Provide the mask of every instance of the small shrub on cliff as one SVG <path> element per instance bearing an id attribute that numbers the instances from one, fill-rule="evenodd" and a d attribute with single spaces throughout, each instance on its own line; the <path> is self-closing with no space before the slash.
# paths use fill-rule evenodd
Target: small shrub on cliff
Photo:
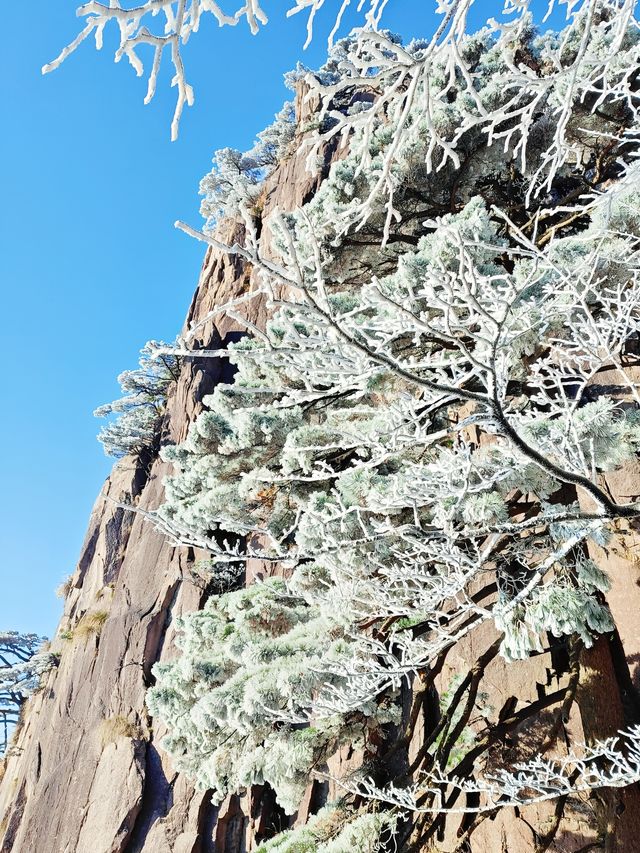
<path id="1" fill-rule="evenodd" d="M 97 408 L 94 412 L 95 417 L 117 416 L 112 421 L 101 429 L 97 439 L 103 444 L 105 454 L 118 458 L 129 454 L 138 455 L 147 450 L 156 450 L 158 446 L 162 421 L 164 415 L 169 388 L 177 381 L 180 370 L 180 357 L 170 354 L 155 355 L 154 349 L 167 346 L 159 341 L 149 341 L 142 349 L 138 369 L 125 371 L 118 376 L 118 381 L 124 393 L 123 397 Z"/>
<path id="2" fill-rule="evenodd" d="M 121 715 L 103 719 L 99 726 L 99 735 L 101 744 L 103 748 L 109 744 L 117 742 L 119 738 L 136 739 L 140 738 L 141 734 L 140 727 Z"/>
<path id="3" fill-rule="evenodd" d="M 70 574 L 62 581 L 56 589 L 56 596 L 62 599 L 66 599 L 70 592 L 72 587 L 73 581 L 73 576 L 74 575 Z"/>
<path id="4" fill-rule="evenodd" d="M 82 616 L 77 624 L 73 629 L 72 636 L 85 641 L 93 636 L 99 637 L 102 631 L 104 625 L 108 617 L 108 612 L 103 610 L 97 610 L 93 611 L 89 611 Z"/>
<path id="5" fill-rule="evenodd" d="M 201 212 L 207 221 L 207 229 L 213 230 L 222 217 L 234 217 L 246 213 L 259 214 L 259 198 L 263 181 L 288 150 L 296 129 L 293 103 L 287 102 L 276 116 L 274 122 L 257 136 L 256 144 L 248 151 L 243 153 L 235 149 L 225 148 L 214 153 L 213 168 L 200 182 L 200 194 L 204 197 L 201 206 Z"/>

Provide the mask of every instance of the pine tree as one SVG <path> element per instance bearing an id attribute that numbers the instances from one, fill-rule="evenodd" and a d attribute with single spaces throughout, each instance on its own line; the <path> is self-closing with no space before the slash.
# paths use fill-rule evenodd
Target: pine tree
<path id="1" fill-rule="evenodd" d="M 23 704 L 30 694 L 37 688 L 42 674 L 54 664 L 52 656 L 39 650 L 45 639 L 35 634 L 24 634 L 14 631 L 0 632 L 0 756 L 5 755 L 12 732 L 20 717 L 20 712 Z"/>
<path id="2" fill-rule="evenodd" d="M 138 369 L 124 371 L 117 377 L 124 396 L 110 403 L 98 407 L 94 412 L 95 417 L 105 417 L 116 414 L 116 418 L 101 429 L 97 439 L 102 443 L 106 455 L 119 458 L 128 454 L 139 455 L 148 450 L 157 451 L 162 421 L 166 405 L 168 391 L 178 378 L 180 370 L 180 358 L 169 351 L 155 356 L 156 349 L 167 346 L 158 341 L 150 341 L 142 348 Z"/>
<path id="3" fill-rule="evenodd" d="M 419 764 L 395 774 L 378 773 L 406 727 L 407 694 L 422 680 L 432 683 L 449 651 L 490 619 L 498 639 L 485 654 L 480 673 L 497 654 L 513 662 L 544 650 L 589 645 L 615 627 L 605 599 L 609 580 L 589 555 L 590 543 L 606 544 L 615 520 L 638 515 L 635 504 L 617 505 L 601 487 L 600 475 L 634 457 L 640 443 L 636 388 L 623 369 L 627 351 L 638 330 L 640 206 L 633 141 L 637 118 L 630 93 L 639 50 L 635 24 L 622 31 L 610 5 L 601 4 L 587 31 L 584 10 L 562 34 L 541 36 L 526 22 L 506 35 L 486 30 L 460 39 L 455 71 L 448 55 L 426 59 L 430 47 L 371 32 L 342 45 L 341 80 L 314 84 L 325 96 L 318 136 L 301 142 L 310 148 L 348 126 L 350 148 L 302 210 L 272 216 L 268 223 L 278 255 L 265 254 L 256 228 L 237 252 L 261 272 L 259 294 L 274 306 L 265 330 L 210 356 L 228 356 L 237 369 L 234 384 L 217 386 L 185 442 L 164 452 L 178 471 L 168 479 L 159 521 L 169 532 L 210 548 L 221 565 L 255 556 L 288 566 L 290 578 L 211 598 L 204 612 L 182 618 L 181 658 L 159 668 L 148 706 L 172 731 L 165 744 L 181 768 L 218 795 L 268 781 L 286 812 L 295 812 L 306 784 L 344 741 L 364 752 L 362 776 L 340 780 L 361 802 L 378 801 L 404 819 L 402 832 L 432 834 L 438 821 L 420 822 L 419 814 L 465 810 L 463 798 L 478 797 L 478 812 L 605 785 L 629 784 L 638 778 L 638 729 L 566 757 L 563 767 L 534 755 L 485 779 L 461 736 L 479 709 L 480 675 L 467 674 L 428 735 Z M 375 55 L 387 80 L 408 68 L 399 105 L 385 93 L 353 112 L 353 74 L 362 80 Z M 593 378 L 606 367 L 617 370 L 632 406 L 597 391 Z M 425 83 L 439 94 L 425 110 Z M 567 95 L 568 69 L 580 83 Z M 219 245 L 212 230 L 202 236 Z"/>
<path id="4" fill-rule="evenodd" d="M 329 759 L 345 743 L 361 751 L 361 772 L 336 779 L 346 798 L 264 849 L 337 851 L 397 847 L 424 850 L 444 829 L 449 813 L 461 813 L 459 851 L 479 821 L 501 809 L 554 799 L 558 816 L 576 793 L 640 782 L 640 730 L 635 721 L 612 737 L 550 749 L 570 739 L 565 724 L 574 707 L 584 651 L 616 628 L 606 600 L 610 581 L 595 558 L 621 523 L 637 524 L 639 504 L 613 500 L 602 478 L 635 457 L 640 447 L 639 392 L 628 366 L 637 349 L 640 314 L 640 196 L 637 158 L 640 33 L 634 0 L 588 0 L 567 4 L 564 29 L 542 33 L 527 1 L 505 4 L 505 15 L 471 35 L 466 22 L 471 0 L 438 3 L 442 23 L 431 38 L 406 43 L 378 26 L 384 4 L 369 3 L 366 26 L 336 43 L 326 65 L 316 73 L 300 67 L 291 78 L 318 105 L 311 128 L 280 121 L 267 158 L 224 149 L 203 181 L 205 228 L 182 230 L 251 267 L 257 287 L 214 311 L 241 318 L 243 305 L 260 298 L 270 318 L 241 341 L 197 357 L 228 358 L 236 369 L 234 383 L 218 385 L 183 443 L 163 450 L 174 469 L 155 523 L 175 541 L 209 549 L 215 574 L 257 557 L 287 576 L 212 596 L 202 611 L 181 617 L 178 659 L 156 667 L 148 708 L 170 730 L 164 744 L 178 767 L 219 798 L 254 784 L 270 784 L 285 812 L 295 813 L 307 783 L 330 776 Z M 224 17 L 215 4 L 165 2 L 167 43 L 140 34 L 150 3 L 127 12 L 91 2 L 86 34 L 123 18 L 119 53 L 134 62 L 137 44 L 151 40 L 157 56 L 171 43 L 177 52 L 206 10 L 226 23 L 263 21 L 255 3 Z M 293 145 L 311 170 L 323 167 L 329 147 L 341 151 L 314 196 L 298 210 L 263 216 L 260 203 L 263 179 Z M 499 656 L 514 668 L 535 654 L 548 654 L 558 687 L 521 706 L 492 709 L 487 703 L 483 679 Z M 492 640 L 449 685 L 441 680 L 452 654 L 487 625 Z M 242 223 L 245 241 L 227 246 L 215 226 L 226 216 Z M 155 347 L 155 354 L 191 358 L 193 330 L 173 348 Z M 192 93 L 178 70 L 178 105 L 172 131 Z M 597 381 L 603 371 L 616 376 L 615 395 Z M 518 743 L 517 762 L 503 761 L 507 740 Z M 556 720 L 541 732 L 534 727 L 550 709 Z M 316 11 L 320 4 L 300 0 L 293 9 Z M 553 830 L 535 842 L 543 850 L 553 842 Z"/>

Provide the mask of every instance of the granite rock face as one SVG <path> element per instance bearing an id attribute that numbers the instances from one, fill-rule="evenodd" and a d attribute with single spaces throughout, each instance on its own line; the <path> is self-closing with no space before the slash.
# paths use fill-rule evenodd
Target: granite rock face
<path id="1" fill-rule="evenodd" d="M 154 662 L 172 657 L 175 617 L 201 607 L 207 591 L 190 566 L 207 554 L 171 545 L 142 514 L 123 509 L 124 504 L 151 511 L 162 501 L 162 481 L 169 468 L 164 461 L 126 458 L 117 463 L 93 509 L 79 563 L 70 583 L 60 629 L 51 649 L 60 654 L 60 666 L 47 674 L 41 690 L 27 703 L 23 724 L 5 764 L 0 786 L 0 853 L 242 853 L 289 825 L 269 789 L 258 788 L 213 807 L 208 792 L 197 792 L 188 780 L 176 773 L 158 744 L 163 732 L 152 728 L 144 700 Z M 601 850 L 640 851 L 640 802 L 636 790 L 587 798 L 566 814 L 551 846 L 541 846 L 545 828 L 553 825 L 554 804 L 504 812 L 474 825 L 454 817 L 431 849 L 469 853 Z M 636 622 L 640 604 L 640 575 L 636 558 L 638 535 L 621 529 L 616 548 L 597 555 L 614 580 L 610 601 L 621 632 L 613 641 L 605 637 L 583 656 L 583 676 L 569 723 L 578 735 L 603 737 L 638 714 L 636 694 L 640 647 Z M 488 703 L 507 721 L 518 703 L 554 693 L 560 681 L 547 655 L 540 655 L 514 670 L 496 658 L 487 669 Z M 187 362 L 169 401 L 162 442 L 181 441 L 201 408 L 201 400 L 225 375 L 225 364 L 205 358 Z M 253 274 L 243 262 L 208 249 L 185 328 L 206 318 L 214 307 L 255 286 Z M 292 209 L 313 195 L 322 176 L 309 176 L 302 157 L 290 157 L 271 175 L 265 188 L 264 210 Z M 443 686 L 457 672 L 464 672 L 496 639 L 489 626 L 461 643 L 440 678 Z M 204 323 L 198 333 L 197 346 L 222 346 L 240 333 L 235 321 L 219 316 Z M 640 467 L 635 464 L 610 478 L 609 487 L 616 497 L 640 494 Z M 311 784 L 296 820 L 302 821 L 333 793 L 318 782 Z M 265 323 L 265 307 L 257 299 L 248 310 L 252 323 Z M 343 753 L 335 757 L 336 767 L 352 764 L 358 757 Z M 248 577 L 266 573 L 264 565 L 249 566 Z M 534 746 L 539 736 L 534 730 L 522 733 Z M 327 164 L 340 153 L 326 151 Z M 242 231 L 224 236 L 241 240 Z M 420 748 L 419 731 L 411 751 Z"/>

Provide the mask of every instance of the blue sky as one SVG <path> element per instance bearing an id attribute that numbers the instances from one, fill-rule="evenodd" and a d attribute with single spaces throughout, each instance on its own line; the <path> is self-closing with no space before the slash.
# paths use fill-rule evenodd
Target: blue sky
<path id="1" fill-rule="evenodd" d="M 330 15 L 320 16 L 316 39 L 303 53 L 305 18 L 284 20 L 285 0 L 264 1 L 272 22 L 255 38 L 244 25 L 220 30 L 207 20 L 186 51 L 188 76 L 196 91 L 196 106 L 185 111 L 177 144 L 168 140 L 174 93 L 168 86 L 169 66 L 166 62 L 154 103 L 142 106 L 146 85 L 124 61 L 114 66 L 110 32 L 99 55 L 88 41 L 59 70 L 42 78 L 40 68 L 77 34 L 76 0 L 33 0 L 0 54 L 0 99 L 3 131 L 0 146 L 2 330 L 4 371 L 1 382 L 0 447 L 0 627 L 52 634 L 61 610 L 53 590 L 75 567 L 92 505 L 111 464 L 94 438 L 99 426 L 91 411 L 118 395 L 117 373 L 136 364 L 138 351 L 147 339 L 175 337 L 196 284 L 203 248 L 173 228 L 176 218 L 199 224 L 197 187 L 215 149 L 226 146 L 248 149 L 256 132 L 267 125 L 288 95 L 281 78 L 300 59 L 313 68 L 323 61 Z M 390 0 L 386 25 L 408 37 L 429 32 L 434 18 L 425 0 Z"/>

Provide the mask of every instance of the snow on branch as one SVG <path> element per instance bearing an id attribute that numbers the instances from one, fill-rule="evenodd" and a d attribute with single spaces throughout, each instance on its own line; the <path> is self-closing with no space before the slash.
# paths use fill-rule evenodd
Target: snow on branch
<path id="1" fill-rule="evenodd" d="M 144 66 L 138 50 L 143 46 L 151 47 L 153 57 L 148 75 L 148 85 L 144 103 L 148 104 L 154 97 L 163 55 L 167 54 L 173 66 L 174 74 L 171 85 L 177 89 L 177 99 L 171 127 L 171 138 L 174 142 L 178 136 L 180 121 L 185 105 L 192 106 L 194 102 L 194 90 L 187 80 L 183 56 L 183 51 L 190 38 L 199 32 L 201 21 L 210 15 L 220 27 L 235 26 L 242 21 L 246 22 L 252 34 L 256 35 L 261 27 L 268 23 L 267 15 L 259 0 L 249 0 L 228 13 L 214 0 L 145 0 L 145 2 L 110 0 L 108 4 L 92 0 L 78 7 L 76 14 L 86 22 L 84 27 L 73 41 L 65 47 L 55 59 L 42 67 L 42 74 L 56 70 L 87 38 L 93 36 L 97 50 L 102 50 L 105 27 L 113 23 L 119 32 L 119 41 L 114 58 L 117 63 L 126 57 L 138 77 L 144 75 Z M 312 37 L 314 18 L 325 0 L 296 0 L 287 15 L 308 11 L 308 44 Z M 378 22 L 387 0 L 370 0 L 366 18 L 370 26 Z M 329 38 L 331 42 L 349 0 L 345 1 L 338 14 L 334 30 Z"/>
<path id="2" fill-rule="evenodd" d="M 427 174 L 463 165 L 466 137 L 477 135 L 514 162 L 527 181 L 526 206 L 544 203 L 561 168 L 583 159 L 593 126 L 593 116 L 608 103 L 636 111 L 638 107 L 634 92 L 638 53 L 636 0 L 622 0 L 614 3 L 592 0 L 548 5 L 566 6 L 567 27 L 559 34 L 538 35 L 533 28 L 535 7 L 530 1 L 486 4 L 488 15 L 495 13 L 484 29 L 470 36 L 466 27 L 470 0 L 451 0 L 437 5 L 443 21 L 431 38 L 418 39 L 405 46 L 399 38 L 387 32 L 364 28 L 341 44 L 341 54 L 334 73 L 307 72 L 308 98 L 320 96 L 319 132 L 308 139 L 308 168 L 315 171 L 322 145 L 332 138 L 350 139 L 355 175 L 370 175 L 366 195 L 359 195 L 343 224 L 363 226 L 375 214 L 381 199 L 385 209 L 384 240 L 402 215 L 394 199 L 399 189 L 398 170 L 406 156 L 427 139 L 423 160 Z M 572 123 L 577 104 L 585 112 L 579 140 Z M 538 126 L 541 113 L 549 115 L 549 123 L 540 135 L 530 132 Z M 369 93 L 365 103 L 354 102 L 353 90 Z M 624 143 L 626 133 L 612 130 L 612 138 Z"/>
<path id="3" fill-rule="evenodd" d="M 524 806 L 569 795 L 606 788 L 621 788 L 640 782 L 640 726 L 633 726 L 619 732 L 614 736 L 582 747 L 565 755 L 550 759 L 538 755 L 528 761 L 517 763 L 512 770 L 497 770 L 478 778 L 460 778 L 455 775 L 455 770 L 449 773 L 439 769 L 423 775 L 417 784 L 402 788 L 391 786 L 381 790 L 370 778 L 351 785 L 334 780 L 351 793 L 401 808 L 410 812 L 469 814 L 488 812 L 502 808 Z M 453 788 L 466 795 L 477 795 L 480 801 L 479 805 L 447 807 L 448 792 Z M 418 800 L 423 799 L 430 794 L 430 805 L 420 806 Z"/>

